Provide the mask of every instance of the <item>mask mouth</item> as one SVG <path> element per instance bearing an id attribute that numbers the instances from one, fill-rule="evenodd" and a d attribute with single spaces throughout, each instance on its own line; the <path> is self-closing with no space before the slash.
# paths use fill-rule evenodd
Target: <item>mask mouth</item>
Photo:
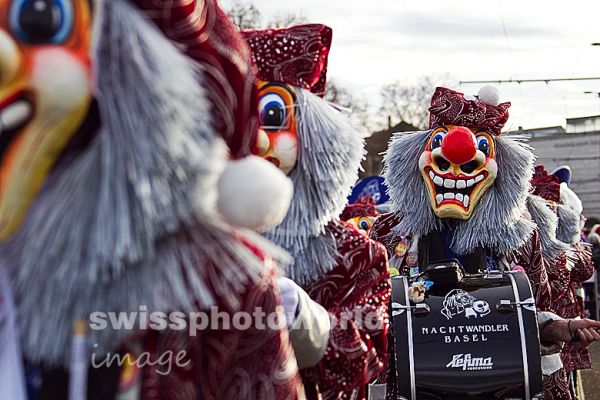
<path id="1" fill-rule="evenodd" d="M 463 174 L 457 175 L 451 173 L 441 174 L 430 167 L 426 167 L 424 171 L 431 184 L 430 187 L 433 192 L 433 196 L 437 208 L 446 205 L 456 205 L 461 206 L 464 210 L 468 210 L 477 190 L 484 185 L 488 176 L 488 171 L 483 171 L 471 176 Z"/>
<path id="2" fill-rule="evenodd" d="M 267 156 L 269 157 L 265 157 L 266 160 L 274 165 L 278 168 L 280 168 L 281 163 L 280 160 L 274 157 L 273 157 Z"/>
<path id="3" fill-rule="evenodd" d="M 10 145 L 14 142 L 33 119 L 35 112 L 34 104 L 27 92 L 21 91 L 10 96 L 0 103 L 0 160 L 3 160 Z"/>

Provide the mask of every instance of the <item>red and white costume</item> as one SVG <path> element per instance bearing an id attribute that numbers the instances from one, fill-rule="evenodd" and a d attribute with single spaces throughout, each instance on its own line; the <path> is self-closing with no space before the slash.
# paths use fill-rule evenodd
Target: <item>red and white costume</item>
<path id="1" fill-rule="evenodd" d="M 326 69 L 332 33 L 330 28 L 317 24 L 296 26 L 286 29 L 244 32 L 253 54 L 259 81 L 259 111 L 263 129 L 258 151 L 288 174 L 294 185 L 294 195 L 290 210 L 282 223 L 264 235 L 290 252 L 293 258 L 292 264 L 285 268 L 286 275 L 302 287 L 312 299 L 324 307 L 332 318 L 326 345 L 312 363 L 301 365 L 304 385 L 308 399 L 365 399 L 366 385 L 384 368 L 386 355 L 387 305 L 389 293 L 386 250 L 379 244 L 360 234 L 354 227 L 338 220 L 352 186 L 355 182 L 363 149 L 361 135 L 349 125 L 345 116 L 321 98 L 325 91 Z M 371 318 L 380 321 L 377 327 L 370 328 L 364 318 Z M 296 354 L 300 357 L 304 348 L 293 341 Z"/>

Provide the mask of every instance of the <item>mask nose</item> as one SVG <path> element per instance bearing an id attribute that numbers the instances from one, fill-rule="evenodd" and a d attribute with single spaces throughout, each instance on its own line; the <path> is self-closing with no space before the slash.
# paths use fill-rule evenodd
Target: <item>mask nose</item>
<path id="1" fill-rule="evenodd" d="M 17 77 L 19 71 L 21 60 L 21 54 L 15 42 L 4 30 L 0 29 L 0 89 L 10 85 Z"/>
<path id="2" fill-rule="evenodd" d="M 447 133 L 442 142 L 441 149 L 443 157 L 450 162 L 456 165 L 461 165 L 470 162 L 475 156 L 477 151 L 475 137 L 469 129 L 462 127 L 454 127 Z"/>

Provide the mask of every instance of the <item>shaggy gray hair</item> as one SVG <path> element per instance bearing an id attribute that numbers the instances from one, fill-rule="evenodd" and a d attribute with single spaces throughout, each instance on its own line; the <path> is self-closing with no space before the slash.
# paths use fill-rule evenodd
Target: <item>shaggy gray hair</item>
<path id="1" fill-rule="evenodd" d="M 533 220 L 536 223 L 541 243 L 543 255 L 547 260 L 552 260 L 558 257 L 561 253 L 570 251 L 570 246 L 569 246 L 557 239 L 557 235 L 558 219 L 556 214 L 547 207 L 547 202 L 541 197 L 530 194 L 527 198 L 527 209 Z"/>
<path id="2" fill-rule="evenodd" d="M 226 145 L 215 133 L 197 65 L 183 55 L 139 11 L 124 0 L 105 0 L 97 3 L 93 62 L 101 123 L 98 134 L 84 151 L 74 156 L 71 165 L 56 166 L 16 236 L 0 249 L 0 255 L 11 270 L 16 286 L 23 347 L 29 360 L 50 365 L 67 364 L 72 324 L 77 319 L 87 319 L 93 311 L 137 311 L 144 304 L 148 311 L 189 311 L 215 304 L 214 289 L 216 283 L 218 292 L 240 291 L 250 279 L 259 279 L 263 265 L 215 216 L 216 183 L 226 161 Z M 131 335 L 132 331 L 107 331 L 89 331 L 90 342 L 98 344 L 98 353 L 110 350 L 125 335 Z M 225 276 L 217 282 L 205 268 L 215 265 Z"/>
<path id="3" fill-rule="evenodd" d="M 347 117 L 324 100 L 304 89 L 296 88 L 298 117 L 297 122 L 300 145 L 298 161 L 290 176 L 294 186 L 294 194 L 289 211 L 282 223 L 269 232 L 265 236 L 291 253 L 294 262 L 285 269 L 286 275 L 297 282 L 304 284 L 318 279 L 337 265 L 337 251 L 334 237 L 324 231 L 328 223 L 339 216 L 347 202 L 347 197 L 358 177 L 358 171 L 365 151 L 363 138 L 349 123 Z"/>
<path id="4" fill-rule="evenodd" d="M 498 166 L 498 174 L 494 182 L 481 199 L 469 220 L 457 221 L 451 245 L 453 251 L 458 254 L 467 254 L 479 247 L 489 247 L 500 253 L 505 253 L 521 246 L 528 240 L 536 225 L 523 217 L 523 213 L 532 175 L 534 156 L 530 147 L 520 138 L 501 136 L 495 138 L 496 159 Z M 419 169 L 418 162 L 433 130 L 424 131 L 395 134 L 384 157 L 385 168 L 384 175 L 394 210 L 402 215 L 402 220 L 394 229 L 392 234 L 401 236 L 410 235 L 423 237 L 433 231 L 442 229 L 442 220 L 436 216 L 431 206 L 425 182 Z"/>
<path id="5" fill-rule="evenodd" d="M 561 204 L 559 204 L 557 208 L 558 222 L 557 238 L 563 242 L 572 245 L 580 242 L 580 214 L 569 207 Z"/>

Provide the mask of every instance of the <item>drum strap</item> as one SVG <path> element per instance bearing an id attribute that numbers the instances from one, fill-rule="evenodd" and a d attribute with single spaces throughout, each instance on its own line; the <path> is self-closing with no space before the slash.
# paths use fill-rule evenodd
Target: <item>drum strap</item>
<path id="1" fill-rule="evenodd" d="M 446 244 L 440 232 L 435 231 L 420 239 L 419 244 L 418 253 L 419 266 L 422 271 L 426 271 L 432 262 L 446 261 L 448 258 L 445 249 Z M 486 256 L 488 255 L 488 251 L 482 247 L 478 247 L 472 253 L 461 256 L 462 260 L 460 260 L 466 273 L 469 274 L 476 274 L 481 270 L 485 271 L 487 268 Z"/>

